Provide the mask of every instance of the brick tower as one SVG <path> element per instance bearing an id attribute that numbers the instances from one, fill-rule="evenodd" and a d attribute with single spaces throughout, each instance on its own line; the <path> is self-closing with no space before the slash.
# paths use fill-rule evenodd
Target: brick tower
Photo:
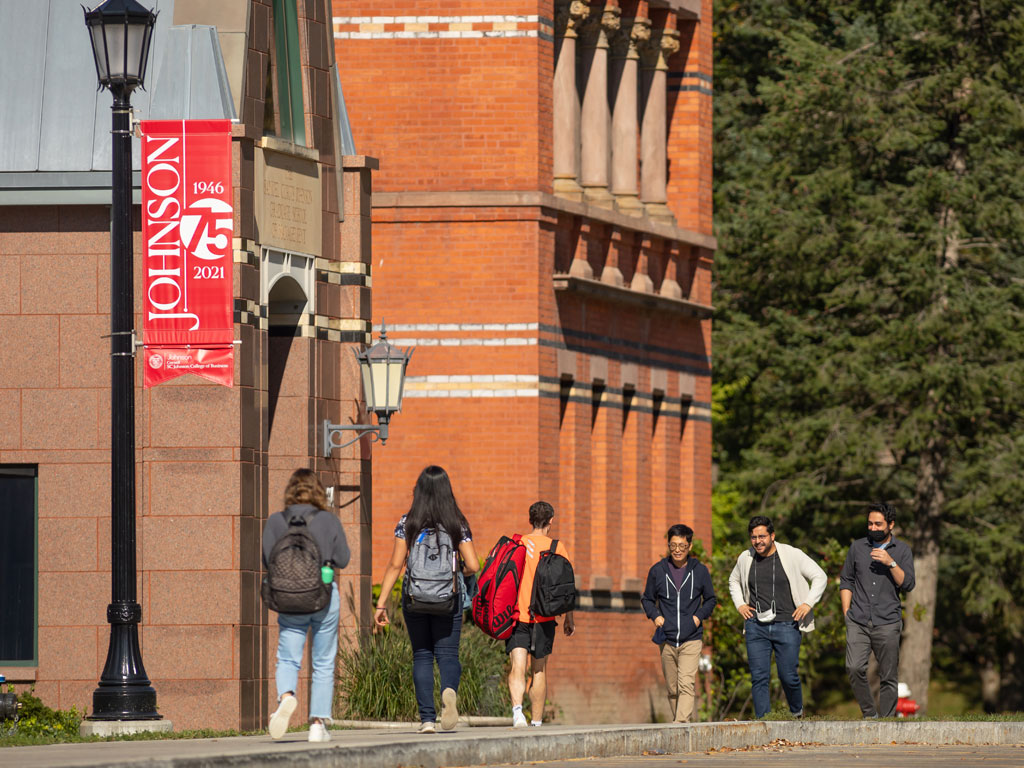
<path id="1" fill-rule="evenodd" d="M 557 509 L 552 534 L 568 543 L 583 596 L 574 639 L 559 638 L 552 661 L 550 695 L 559 721 L 653 720 L 667 711 L 651 625 L 639 610 L 638 597 L 649 566 L 664 554 L 667 526 L 682 521 L 710 548 L 711 267 L 713 251 L 711 196 L 711 0 L 524 2 L 360 0 L 333 3 L 336 54 L 358 151 L 381 159 L 372 200 L 374 324 L 385 323 L 394 343 L 418 347 L 409 371 L 401 429 L 373 457 L 373 580 L 380 580 L 396 520 L 408 507 L 415 478 L 427 463 L 448 469 L 482 556 L 500 534 L 528 529 L 527 506 L 543 497 Z"/>

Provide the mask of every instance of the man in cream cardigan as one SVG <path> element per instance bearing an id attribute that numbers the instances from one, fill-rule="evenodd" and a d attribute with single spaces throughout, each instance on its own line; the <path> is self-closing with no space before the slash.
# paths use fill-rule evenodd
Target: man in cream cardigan
<path id="1" fill-rule="evenodd" d="M 822 598 L 827 581 L 826 573 L 804 551 L 776 541 L 773 523 L 765 516 L 754 516 L 748 524 L 751 547 L 740 554 L 729 578 L 729 587 L 732 600 L 745 622 L 744 631 L 752 682 L 752 694 L 755 716 L 762 719 L 770 709 L 770 668 L 773 651 L 779 679 L 785 693 L 790 712 L 797 717 L 803 716 L 802 688 L 798 670 L 798 659 L 802 632 L 812 631 L 814 627 L 812 607 Z"/>

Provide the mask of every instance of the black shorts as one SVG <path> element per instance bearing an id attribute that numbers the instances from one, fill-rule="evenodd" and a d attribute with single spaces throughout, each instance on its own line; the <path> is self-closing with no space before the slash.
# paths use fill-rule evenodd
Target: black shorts
<path id="1" fill-rule="evenodd" d="M 544 658 L 552 652 L 557 622 L 554 620 L 548 621 L 531 623 L 517 622 L 512 634 L 506 641 L 506 653 L 510 653 L 515 648 L 525 648 L 536 659 Z"/>

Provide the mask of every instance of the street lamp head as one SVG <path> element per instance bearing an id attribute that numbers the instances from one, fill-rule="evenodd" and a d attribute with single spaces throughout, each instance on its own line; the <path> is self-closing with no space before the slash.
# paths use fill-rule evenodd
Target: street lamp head
<path id="1" fill-rule="evenodd" d="M 406 369 L 413 352 L 412 348 L 402 349 L 395 347 L 387 341 L 386 330 L 383 326 L 379 341 L 364 351 L 356 354 L 361 368 L 367 411 L 376 414 L 380 423 L 386 423 L 392 413 L 400 410 L 404 391 L 404 381 Z"/>
<path id="2" fill-rule="evenodd" d="M 146 71 L 150 45 L 156 14 L 135 0 L 107 0 L 91 10 L 83 8 L 89 33 L 100 87 L 129 93 L 137 87 L 143 87 Z"/>

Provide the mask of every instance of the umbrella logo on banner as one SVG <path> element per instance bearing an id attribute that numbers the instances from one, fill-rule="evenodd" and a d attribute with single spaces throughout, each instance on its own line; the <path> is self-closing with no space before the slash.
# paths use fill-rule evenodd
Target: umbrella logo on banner
<path id="1" fill-rule="evenodd" d="M 213 260 L 221 258 L 225 255 L 229 242 L 229 235 L 216 233 L 211 235 L 211 223 L 214 230 L 225 230 L 229 233 L 233 232 L 232 206 L 217 198 L 203 198 L 189 205 L 189 213 L 182 215 L 180 222 L 180 233 L 183 242 L 193 255 L 204 260 Z M 196 234 L 200 229 L 202 224 L 202 230 L 197 239 Z M 216 214 L 226 214 L 226 217 L 217 217 Z M 194 213 L 198 209 L 204 212 Z"/>

